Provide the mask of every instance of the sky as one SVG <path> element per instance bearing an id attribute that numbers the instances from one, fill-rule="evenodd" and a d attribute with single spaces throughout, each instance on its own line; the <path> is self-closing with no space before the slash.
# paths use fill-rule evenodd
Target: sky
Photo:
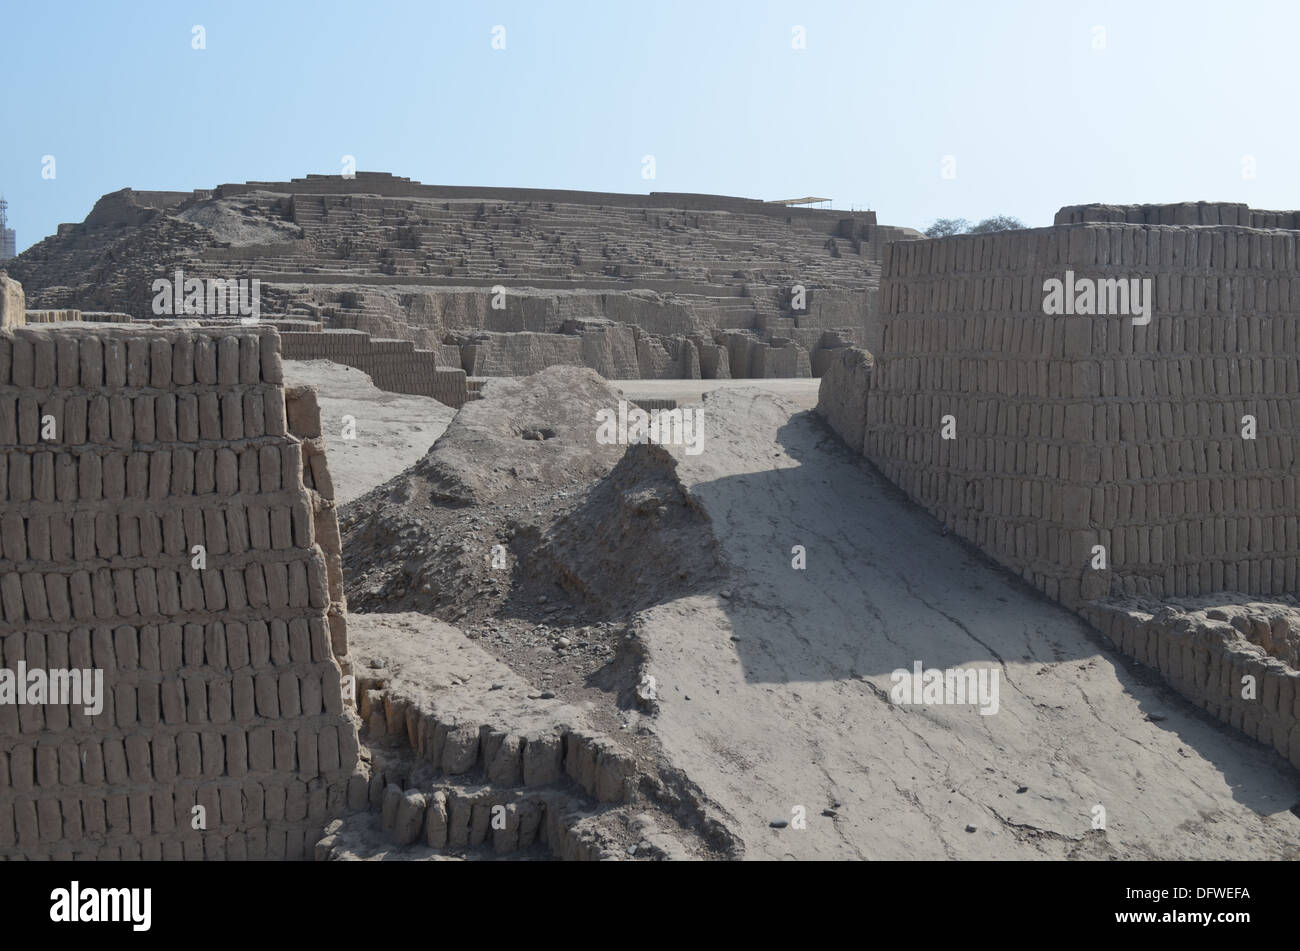
<path id="1" fill-rule="evenodd" d="M 1015 216 L 1030 226 L 1047 225 L 1062 204 L 1237 200 L 1265 210 L 1300 207 L 1295 36 L 1300 33 L 1300 3 L 1205 0 L 1088 2 L 989 0 L 771 0 L 530 0 L 526 2 L 275 0 L 99 0 L 80 2 L 0 0 L 0 34 L 7 37 L 0 87 L 0 185 L 20 251 L 88 213 L 99 196 L 123 188 L 189 191 L 225 183 L 341 173 L 345 155 L 362 171 L 384 171 L 432 184 L 558 188 L 623 192 L 688 191 L 771 199 L 828 197 L 835 208 L 873 208 L 881 223 L 923 228 L 939 217 Z"/>

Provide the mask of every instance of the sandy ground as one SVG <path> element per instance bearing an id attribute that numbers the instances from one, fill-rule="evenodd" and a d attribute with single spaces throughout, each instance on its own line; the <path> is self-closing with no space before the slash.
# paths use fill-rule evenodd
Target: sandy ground
<path id="1" fill-rule="evenodd" d="M 708 398 L 706 449 L 695 457 L 675 449 L 681 480 L 708 513 L 731 572 L 726 589 L 658 603 L 634 620 L 660 700 L 658 717 L 639 717 L 639 728 L 652 730 L 663 753 L 715 806 L 750 858 L 899 859 L 981 858 L 1300 859 L 1300 777 L 1272 751 L 1209 718 L 1162 685 L 1155 675 L 1113 653 L 1080 619 L 1047 601 L 952 537 L 849 451 L 803 404 L 773 394 L 774 384 L 816 392 L 806 381 L 733 381 Z M 328 439 L 331 469 L 354 497 L 415 460 L 446 422 L 427 418 L 434 401 L 372 393 L 330 373 L 320 377 L 325 412 L 358 415 L 358 441 L 371 426 L 370 451 Z M 982 667 L 999 672 L 999 712 L 982 717 L 973 706 L 891 704 L 891 672 L 917 661 L 927 668 Z M 700 381 L 649 381 L 651 392 L 618 380 L 627 395 L 672 396 Z M 806 548 L 806 570 L 790 566 L 795 544 Z"/>
<path id="2" fill-rule="evenodd" d="M 620 390 L 630 399 L 643 398 L 674 399 L 681 404 L 697 402 L 702 399 L 704 394 L 718 390 L 747 389 L 755 388 L 784 397 L 801 409 L 810 409 L 816 406 L 820 379 L 816 378 L 802 379 L 682 380 L 614 380 L 609 383 Z"/>
<path id="3" fill-rule="evenodd" d="M 662 703 L 655 730 L 667 755 L 730 816 L 750 858 L 1186 858 L 1247 859 L 1300 857 L 1300 818 L 1288 811 L 1300 798 L 1297 774 L 1270 750 L 1219 725 L 1110 651 L 1074 616 L 1041 598 L 958 542 L 845 449 L 814 415 L 755 389 L 731 388 L 707 401 L 713 419 L 704 453 L 681 458 L 680 476 L 709 512 L 733 572 L 731 597 L 696 596 L 651 608 L 643 630 Z M 891 672 L 918 661 L 929 667 L 984 666 L 1000 670 L 1000 710 L 984 717 L 972 706 L 901 706 L 890 703 Z M 807 569 L 791 568 L 793 545 L 806 547 Z M 1105 832 L 1092 829 L 1098 806 L 1104 808 Z"/>
<path id="4" fill-rule="evenodd" d="M 456 411 L 432 398 L 388 393 L 375 387 L 367 374 L 353 368 L 323 360 L 285 361 L 284 374 L 289 385 L 311 384 L 317 387 L 330 473 L 334 483 L 337 501 L 342 505 L 386 481 L 417 462 L 444 431 Z M 355 419 L 355 439 L 341 439 L 345 414 Z"/>

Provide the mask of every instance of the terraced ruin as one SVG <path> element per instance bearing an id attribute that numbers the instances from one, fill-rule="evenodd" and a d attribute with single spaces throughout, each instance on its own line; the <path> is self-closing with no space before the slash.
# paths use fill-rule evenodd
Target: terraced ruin
<path id="1" fill-rule="evenodd" d="M 154 319 L 152 281 L 181 272 L 186 279 L 260 280 L 263 318 L 280 325 L 286 358 L 327 358 L 364 369 L 383 390 L 428 395 L 457 406 L 477 390 L 446 371 L 462 370 L 471 378 L 528 374 L 558 364 L 592 367 L 608 379 L 805 377 L 819 375 L 833 349 L 875 344 L 874 300 L 883 243 L 916 232 L 877 225 L 874 213 L 818 210 L 723 196 L 659 193 L 632 195 L 516 189 L 429 186 L 384 174 L 359 173 L 353 178 L 311 176 L 286 183 L 254 182 L 186 193 L 121 191 L 102 197 L 82 224 L 69 224 L 10 263 L 9 272 L 24 285 L 33 309 L 123 312 L 138 319 Z"/>

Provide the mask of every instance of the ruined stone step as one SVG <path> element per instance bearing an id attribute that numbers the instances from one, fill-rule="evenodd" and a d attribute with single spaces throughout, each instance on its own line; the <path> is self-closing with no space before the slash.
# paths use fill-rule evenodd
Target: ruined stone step
<path id="1" fill-rule="evenodd" d="M 527 790 L 498 790 L 489 785 L 445 783 L 430 787 L 404 788 L 394 784 L 385 788 L 380 806 L 330 823 L 314 851 L 317 861 L 377 858 L 405 860 L 474 859 L 532 856 L 570 861 L 615 860 L 625 857 L 621 849 L 600 828 L 601 819 L 609 813 L 609 807 L 600 807 L 563 789 Z"/>
<path id="2" fill-rule="evenodd" d="M 358 679 L 361 714 L 368 743 L 375 746 L 387 738 L 405 746 L 419 762 L 429 764 L 436 775 L 454 776 L 477 775 L 502 788 L 549 786 L 567 777 L 600 802 L 623 802 L 635 795 L 635 761 L 611 740 L 596 733 L 559 723 L 549 729 L 532 724 L 511 726 L 475 722 L 455 712 L 419 707 L 372 685 L 374 681 L 364 672 Z"/>

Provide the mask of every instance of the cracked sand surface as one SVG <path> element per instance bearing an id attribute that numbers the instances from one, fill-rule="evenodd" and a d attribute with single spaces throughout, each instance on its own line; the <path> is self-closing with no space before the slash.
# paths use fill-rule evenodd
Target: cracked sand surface
<path id="1" fill-rule="evenodd" d="M 1211 720 L 1110 650 L 1075 616 L 1038 596 L 961 544 L 848 451 L 814 415 L 779 397 L 743 388 L 708 395 L 705 451 L 694 457 L 674 448 L 683 482 L 707 509 L 732 572 L 730 598 L 696 594 L 645 611 L 643 634 L 662 703 L 654 728 L 668 756 L 726 813 L 749 858 L 1043 858 L 1294 859 L 1300 857 L 1300 820 L 1288 810 L 1300 799 L 1298 775 L 1272 751 Z M 973 706 L 897 706 L 889 703 L 890 672 L 919 660 L 927 667 L 996 666 L 1001 672 L 1000 711 L 982 717 Z M 805 807 L 807 828 L 769 828 L 771 820 L 791 820 L 795 805 Z M 806 546 L 807 570 L 791 569 L 793 545 Z M 1091 829 L 1096 805 L 1105 807 L 1105 832 Z"/>

